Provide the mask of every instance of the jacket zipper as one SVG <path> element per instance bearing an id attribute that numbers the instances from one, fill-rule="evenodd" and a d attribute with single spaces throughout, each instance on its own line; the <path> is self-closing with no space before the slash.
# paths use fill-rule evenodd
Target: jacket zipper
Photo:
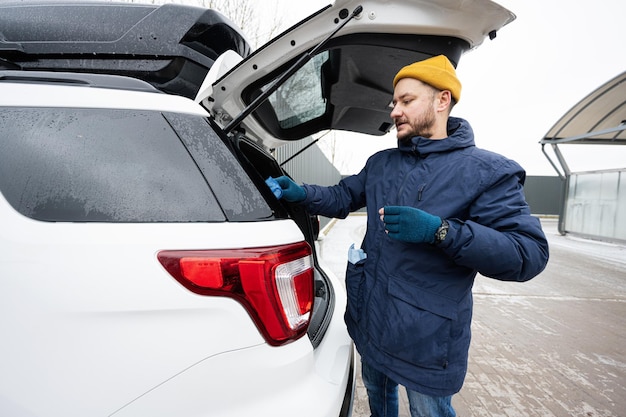
<path id="1" fill-rule="evenodd" d="M 418 201 L 422 201 L 422 194 L 426 186 L 425 182 L 424 184 L 420 185 L 418 189 Z"/>

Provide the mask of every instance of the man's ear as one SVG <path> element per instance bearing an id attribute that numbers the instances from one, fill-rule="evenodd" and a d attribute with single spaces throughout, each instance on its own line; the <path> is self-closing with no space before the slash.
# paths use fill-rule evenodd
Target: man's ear
<path id="1" fill-rule="evenodd" d="M 450 111 L 452 106 L 452 96 L 450 91 L 448 90 L 443 90 L 439 92 L 438 97 L 438 103 L 437 110 L 440 111 Z"/>

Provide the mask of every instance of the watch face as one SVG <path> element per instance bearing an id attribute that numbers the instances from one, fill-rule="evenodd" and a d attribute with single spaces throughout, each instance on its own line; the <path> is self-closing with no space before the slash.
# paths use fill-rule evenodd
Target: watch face
<path id="1" fill-rule="evenodd" d="M 445 221 L 443 221 L 441 226 L 439 228 L 436 233 L 436 238 L 437 244 L 441 242 L 446 238 L 448 230 L 449 224 Z"/>

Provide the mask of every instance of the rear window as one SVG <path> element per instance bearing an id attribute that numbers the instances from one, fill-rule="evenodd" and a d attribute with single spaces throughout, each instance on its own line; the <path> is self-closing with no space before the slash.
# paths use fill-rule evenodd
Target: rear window
<path id="1" fill-rule="evenodd" d="M 98 109 L 20 108 L 0 108 L 0 192 L 17 211 L 30 218 L 47 221 L 102 222 L 184 222 L 247 221 L 270 217 L 271 211 L 259 192 L 228 149 L 203 117 L 145 111 Z"/>
<path id="2" fill-rule="evenodd" d="M 327 51 L 315 56 L 294 74 L 269 97 L 269 101 L 273 107 L 281 129 L 291 129 L 326 114 L 327 101 L 322 91 L 322 69 L 329 56 Z M 269 88 L 269 84 L 262 89 Z"/>

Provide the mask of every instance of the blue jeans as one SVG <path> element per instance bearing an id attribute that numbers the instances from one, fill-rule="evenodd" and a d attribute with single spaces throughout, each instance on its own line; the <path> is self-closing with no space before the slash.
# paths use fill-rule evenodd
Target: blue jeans
<path id="1" fill-rule="evenodd" d="M 379 371 L 362 361 L 362 376 L 364 384 L 367 390 L 370 409 L 371 417 L 398 417 L 398 384 Z M 451 404 L 451 400 L 452 396 L 436 397 L 426 395 L 407 389 L 407 394 L 409 402 L 411 417 L 455 417 L 456 414 Z"/>

